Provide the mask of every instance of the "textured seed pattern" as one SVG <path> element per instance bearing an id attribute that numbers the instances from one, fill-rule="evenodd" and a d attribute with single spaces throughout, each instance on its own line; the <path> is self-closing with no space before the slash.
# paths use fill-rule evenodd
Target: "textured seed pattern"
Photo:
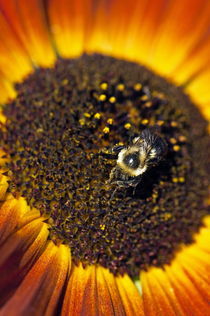
<path id="1" fill-rule="evenodd" d="M 206 123 L 190 100 L 177 88 L 139 65 L 99 55 L 89 56 L 85 55 L 77 59 L 67 60 L 59 60 L 53 69 L 38 69 L 23 82 L 17 86 L 18 95 L 16 99 L 5 106 L 4 113 L 8 120 L 1 130 L 1 145 L 10 158 L 7 173 L 11 179 L 9 189 L 15 196 L 24 195 L 31 206 L 36 207 L 49 216 L 50 230 L 50 238 L 57 242 L 63 242 L 70 245 L 74 262 L 81 261 L 85 264 L 92 263 L 99 263 L 108 268 L 114 273 L 128 273 L 133 276 L 137 275 L 140 269 L 147 269 L 150 265 L 160 266 L 171 261 L 180 244 L 192 242 L 192 236 L 200 227 L 202 218 L 208 211 L 204 203 L 208 184 L 207 169 L 209 140 L 206 130 Z M 134 194 L 132 189 L 119 189 L 112 198 L 115 187 L 107 182 L 111 170 L 117 162 L 103 154 L 110 151 L 113 146 L 119 143 L 127 144 L 130 138 L 136 136 L 147 127 L 155 127 L 168 144 L 168 154 L 158 166 L 146 172 Z"/>

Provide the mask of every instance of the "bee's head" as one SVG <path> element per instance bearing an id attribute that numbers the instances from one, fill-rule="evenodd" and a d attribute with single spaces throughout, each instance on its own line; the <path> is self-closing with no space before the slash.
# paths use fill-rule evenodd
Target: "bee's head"
<path id="1" fill-rule="evenodd" d="M 153 133 L 149 129 L 145 129 L 139 137 L 134 138 L 131 145 L 122 149 L 121 150 L 118 155 L 117 164 L 122 170 L 122 171 L 131 176 L 134 177 L 141 175 L 151 166 L 155 165 L 162 159 L 165 154 L 167 150 L 167 146 L 164 140 L 158 135 Z"/>

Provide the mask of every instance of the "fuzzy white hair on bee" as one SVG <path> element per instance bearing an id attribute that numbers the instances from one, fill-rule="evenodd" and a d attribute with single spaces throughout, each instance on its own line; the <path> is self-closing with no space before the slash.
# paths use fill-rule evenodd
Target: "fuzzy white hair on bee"
<path id="1" fill-rule="evenodd" d="M 156 133 L 149 129 L 145 129 L 138 137 L 133 138 L 132 142 L 126 146 L 119 146 L 113 150 L 118 154 L 116 162 L 116 166 L 111 170 L 110 177 L 110 181 L 115 183 L 122 187 L 129 186 L 135 186 L 141 181 L 141 177 L 149 168 L 158 164 L 162 160 L 165 155 L 167 151 L 167 145 L 163 138 Z"/>

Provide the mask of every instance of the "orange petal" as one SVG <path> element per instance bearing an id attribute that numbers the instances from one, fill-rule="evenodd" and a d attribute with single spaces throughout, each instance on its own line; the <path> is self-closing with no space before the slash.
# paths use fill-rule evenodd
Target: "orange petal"
<path id="1" fill-rule="evenodd" d="M 11 194 L 7 194 L 9 195 L 6 195 L 6 201 L 1 205 L 0 210 L 0 244 L 2 244 L 7 237 L 22 226 L 39 217 L 40 217 L 40 214 L 38 210 L 31 210 L 29 206 L 27 204 L 24 198 L 15 199 Z"/>
<path id="2" fill-rule="evenodd" d="M 146 272 L 141 272 L 141 277 L 143 296 L 143 301 L 146 315 L 201 315 L 209 315 L 210 289 L 209 281 L 210 271 L 210 251 L 209 247 L 210 231 L 210 219 L 208 216 L 205 220 L 206 226 L 200 230 L 199 234 L 197 234 L 195 243 L 189 246 L 185 246 L 176 256 L 170 265 L 166 265 L 164 269 L 158 268 L 153 268 Z"/>
<path id="3" fill-rule="evenodd" d="M 154 312 L 154 315 L 158 314 L 161 310 L 165 307 L 167 311 L 171 311 L 171 314 L 167 315 L 185 315 L 185 313 L 177 299 L 176 294 L 169 280 L 167 275 L 163 269 L 153 268 L 149 273 L 149 278 L 146 272 L 141 274 L 142 285 L 144 289 L 143 299 L 145 308 L 146 316 L 148 311 L 150 312 Z"/>
<path id="4" fill-rule="evenodd" d="M 166 268 L 166 272 L 171 283 L 177 298 L 177 299 L 182 307 L 185 311 L 186 315 L 208 315 L 209 311 L 209 305 L 203 298 L 196 287 L 189 278 L 185 272 L 180 266 L 179 264 L 174 263 L 172 267 L 170 267 Z"/>
<path id="5" fill-rule="evenodd" d="M 210 258 L 208 258 L 208 262 L 204 263 L 194 259 L 189 256 L 188 258 L 181 262 L 179 262 L 183 269 L 186 274 L 203 298 L 205 300 L 209 303 L 210 301 L 210 284 L 209 282 L 210 276 L 209 269 L 210 271 L 210 266 L 209 262 Z"/>
<path id="6" fill-rule="evenodd" d="M 132 1 L 122 0 L 117 0 L 109 3 L 106 1 L 98 1 L 98 7 L 92 34 L 91 33 L 90 41 L 91 51 L 95 50 L 106 53 L 110 53 L 116 56 L 134 60 L 146 62 L 151 48 L 151 39 L 153 39 L 159 23 L 162 20 L 165 9 L 163 0 L 144 0 L 140 1 L 136 0 Z"/>
<path id="7" fill-rule="evenodd" d="M 23 46 L 19 40 L 15 32 L 1 11 L 0 12 L 0 44 L 1 42 L 0 49 L 0 67 L 1 71 L 5 76 L 5 77 L 11 81 L 17 81 L 27 74 L 32 71 L 32 65 L 28 55 Z M 1 0 L 0 5 L 1 9 L 1 7 Z"/>
<path id="8" fill-rule="evenodd" d="M 176 82 L 181 84 L 187 82 L 191 81 L 195 78 L 203 71 L 209 66 L 210 58 L 209 51 L 210 53 L 210 38 L 209 36 L 205 36 L 205 37 L 201 39 L 188 55 L 185 61 L 184 59 L 173 73 L 173 77 L 175 78 Z"/>
<path id="9" fill-rule="evenodd" d="M 96 276 L 96 270 L 95 266 L 90 266 L 84 269 L 81 264 L 77 267 L 78 266 L 73 266 L 72 270 L 65 296 L 62 311 L 62 316 L 73 315 L 80 315 L 91 316 L 98 315 L 97 297 Z"/>
<path id="10" fill-rule="evenodd" d="M 28 206 L 26 210 L 26 211 L 23 216 L 20 217 L 18 224 L 19 227 L 21 227 L 25 225 L 26 225 L 32 221 L 36 219 L 41 218 L 40 211 L 34 208 L 32 208 L 32 209 Z M 46 220 L 46 217 L 43 216 L 42 219 L 42 221 Z M 28 203 L 25 201 L 24 199 L 25 203 Z"/>
<path id="11" fill-rule="evenodd" d="M 192 99 L 199 104 L 201 104 L 201 111 L 202 109 L 202 104 L 208 103 L 209 106 L 210 104 L 210 99 L 209 86 L 210 70 L 210 66 L 208 65 L 202 72 L 195 77 L 195 78 L 186 88 L 187 93 L 189 93 Z M 208 105 L 208 114 L 208 118 L 210 115 L 210 108 Z"/>
<path id="12" fill-rule="evenodd" d="M 7 0 L 9 1 L 0 0 L 0 7 L 8 20 L 12 27 L 15 31 L 19 40 L 20 40 L 26 50 L 32 61 L 36 64 L 40 66 L 50 66 L 54 63 L 55 59 L 55 53 L 54 53 L 49 35 L 48 30 L 44 8 L 43 0 Z"/>
<path id="13" fill-rule="evenodd" d="M 186 82 L 192 74 L 195 74 L 206 66 L 209 60 L 209 44 L 207 43 L 209 36 L 208 32 L 210 15 L 210 2 L 207 0 L 192 0 L 189 8 L 189 0 L 175 1 L 153 0 L 132 1 L 122 0 L 118 0 L 109 2 L 100 0 L 97 4 L 95 17 L 92 18 L 94 25 L 87 44 L 87 50 L 92 52 L 97 51 L 128 59 L 137 61 L 147 65 L 161 74 L 172 78 L 180 83 Z M 176 50 L 174 50 L 174 42 L 176 46 Z"/>
<path id="14" fill-rule="evenodd" d="M 22 198 L 18 199 L 18 200 L 12 197 L 9 198 L 9 199 L 4 202 L 1 206 L 0 211 L 0 237 L 1 245 L 5 239 L 17 229 L 20 222 L 21 217 L 27 212 L 29 208 L 28 207 L 25 200 Z"/>
<path id="15" fill-rule="evenodd" d="M 109 54 L 113 55 L 114 51 L 114 45 L 115 44 L 110 41 L 110 34 L 109 30 L 114 18 L 111 13 L 111 8 L 106 0 L 100 0 L 94 3 L 94 7 L 92 11 L 91 21 L 88 34 L 86 34 L 85 47 L 85 51 L 92 53 L 99 52 L 105 54 Z M 112 2 L 108 3 L 112 5 Z M 129 3 L 132 4 L 132 2 Z"/>
<path id="16" fill-rule="evenodd" d="M 0 104 L 4 104 L 5 103 L 10 99 L 11 99 L 15 98 L 16 94 L 15 90 L 11 83 L 2 76 L 2 74 L 0 74 Z"/>
<path id="17" fill-rule="evenodd" d="M 200 294 L 198 290 L 188 277 L 184 270 L 177 264 L 173 264 L 173 267 L 169 267 L 164 271 L 158 270 L 151 270 L 148 272 L 144 272 L 141 274 L 141 278 L 143 293 L 143 301 L 146 315 L 189 315 L 208 315 L 209 307 L 207 303 Z"/>
<path id="18" fill-rule="evenodd" d="M 0 284 L 0 305 L 4 304 L 7 299 L 11 296 L 24 277 L 28 272 L 35 262 L 43 249 L 46 242 L 48 236 L 48 232 L 47 225 L 43 223 L 41 218 L 39 218 L 21 228 L 15 233 L 9 237 L 6 241 L 0 248 L 1 253 L 0 264 L 0 271 L 1 275 Z"/>
<path id="19" fill-rule="evenodd" d="M 201 1 L 199 0 L 192 0 L 189 8 L 189 0 L 182 0 L 184 1 L 169 2 L 163 20 L 158 26 L 155 32 L 148 63 L 151 66 L 157 71 L 165 75 L 169 75 L 185 60 L 187 60 L 193 50 L 205 35 L 209 26 L 210 10 L 210 4 L 208 0 Z M 176 50 L 174 50 L 174 43 L 176 43 Z"/>
<path id="20" fill-rule="evenodd" d="M 111 273 L 106 269 L 102 268 L 98 268 L 97 271 L 97 280 L 98 298 L 98 302 L 100 315 L 125 315 L 125 311 L 116 282 L 114 275 Z"/>
<path id="21" fill-rule="evenodd" d="M 1 174 L 0 175 L 0 201 L 3 201 L 5 199 L 5 195 L 7 191 L 8 187 L 8 178 L 5 176 Z M 0 223 L 1 221 L 1 215 L 0 217 Z"/>
<path id="22" fill-rule="evenodd" d="M 208 102 L 206 102 L 198 105 L 198 106 L 204 117 L 205 118 L 210 122 L 210 101 Z M 210 132 L 210 124 L 209 127 L 208 131 Z"/>
<path id="23" fill-rule="evenodd" d="M 83 52 L 84 46 L 85 35 L 88 30 L 88 25 L 91 5 L 92 1 L 86 0 L 62 0 L 58 1 L 56 0 L 52 0 L 48 2 L 48 10 L 50 22 L 51 31 L 53 35 L 56 46 L 59 53 L 62 57 L 72 57 L 77 56 Z"/>
<path id="24" fill-rule="evenodd" d="M 198 235 L 197 235 L 195 244 L 188 247 L 177 255 L 177 260 L 182 267 L 189 275 L 190 279 L 193 279 L 193 281 L 198 288 L 200 284 L 204 286 L 209 289 L 210 267 L 210 249 L 209 245 L 210 237 L 210 232 L 209 217 L 207 217 L 205 221 L 207 227 L 203 227 Z M 203 291 L 204 299 L 209 298 L 209 291 Z M 196 280 L 198 280 L 198 284 L 195 283 Z M 207 283 L 208 287 L 204 284 Z"/>
<path id="25" fill-rule="evenodd" d="M 59 300 L 62 294 L 66 279 L 70 260 L 70 253 L 69 248 L 63 245 L 57 247 L 51 241 L 43 253 L 26 276 L 19 287 L 11 298 L 2 309 L 1 315 L 17 315 L 17 310 L 20 315 L 53 315 L 59 306 Z"/>
<path id="26" fill-rule="evenodd" d="M 200 234 L 197 234 L 195 238 L 196 244 L 197 247 L 205 251 L 206 252 L 210 253 L 210 246 L 209 248 L 210 242 L 210 216 L 207 216 L 204 220 L 204 224 L 205 226 L 201 228 Z"/>
<path id="27" fill-rule="evenodd" d="M 129 276 L 125 274 L 126 275 L 116 277 L 116 280 L 118 288 L 124 307 L 126 316 L 134 316 L 136 315 L 141 316 L 145 315 L 143 309 L 142 299 L 134 283 L 129 277 Z"/>
<path id="28" fill-rule="evenodd" d="M 81 264 L 78 266 L 74 266 L 72 270 L 67 289 L 62 311 L 62 315 L 83 315 L 87 316 L 102 315 L 143 315 L 141 298 L 134 284 L 128 276 L 116 277 L 106 269 L 101 267 L 97 267 L 93 265 L 85 267 L 84 269 Z"/>
<path id="29" fill-rule="evenodd" d="M 162 288 L 153 275 L 152 271 L 148 272 L 150 273 L 144 272 L 141 273 L 141 281 L 143 293 L 143 299 L 145 314 L 149 316 L 152 315 L 173 315 L 177 315 L 170 302 L 168 298 Z"/>

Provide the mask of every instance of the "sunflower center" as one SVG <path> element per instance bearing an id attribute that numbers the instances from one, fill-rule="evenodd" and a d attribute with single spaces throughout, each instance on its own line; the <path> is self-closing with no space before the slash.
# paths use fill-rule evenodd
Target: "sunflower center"
<path id="1" fill-rule="evenodd" d="M 108 268 L 115 273 L 128 273 L 134 277 L 140 270 L 152 265 L 160 266 L 170 261 L 181 244 L 192 242 L 194 233 L 199 229 L 203 217 L 207 212 L 204 202 L 207 192 L 207 158 L 206 148 L 209 144 L 205 121 L 187 97 L 176 87 L 137 64 L 99 55 L 89 56 L 85 55 L 77 59 L 59 60 L 53 69 L 38 69 L 22 83 L 17 85 L 17 98 L 5 106 L 4 110 L 7 120 L 1 131 L 1 145 L 10 159 L 7 165 L 7 173 L 10 179 L 9 189 L 15 196 L 24 195 L 31 206 L 36 207 L 49 218 L 50 228 L 50 238 L 69 245 L 75 262 L 81 261 L 85 264 L 98 263 Z M 116 169 L 119 154 L 131 147 L 141 135 L 148 135 L 148 130 L 153 137 L 156 132 L 167 150 L 158 163 L 152 163 L 156 157 L 160 144 L 150 146 L 150 153 L 138 155 L 139 145 L 124 158 L 123 162 L 134 172 L 141 162 L 140 175 L 131 174 L 121 168 Z M 120 181 L 110 181 L 115 170 L 119 173 Z"/>

